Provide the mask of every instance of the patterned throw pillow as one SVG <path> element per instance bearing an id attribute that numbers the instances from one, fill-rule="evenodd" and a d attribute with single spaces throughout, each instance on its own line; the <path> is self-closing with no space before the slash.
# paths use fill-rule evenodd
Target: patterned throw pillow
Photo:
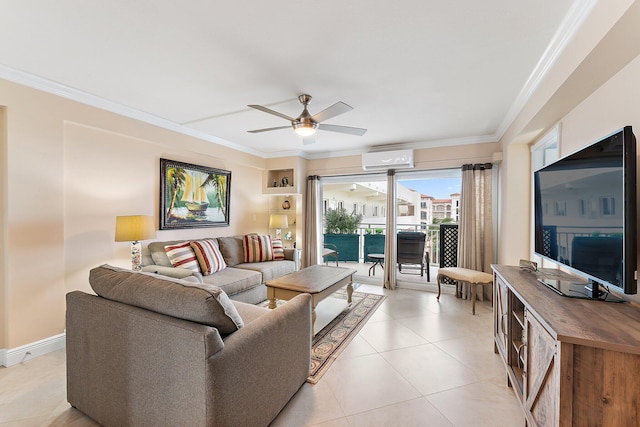
<path id="1" fill-rule="evenodd" d="M 272 240 L 273 260 L 284 260 L 285 258 L 284 251 L 284 247 L 281 239 L 274 239 Z"/>
<path id="2" fill-rule="evenodd" d="M 271 237 L 268 235 L 249 234 L 244 236 L 243 240 L 244 260 L 246 262 L 256 262 L 271 261 L 273 258 L 273 252 L 272 248 Z"/>
<path id="3" fill-rule="evenodd" d="M 227 266 L 215 240 L 209 239 L 194 241 L 191 242 L 191 246 L 197 258 L 202 274 L 206 276 L 223 270 Z"/>
<path id="4" fill-rule="evenodd" d="M 177 244 L 165 246 L 165 251 L 173 267 L 189 269 L 198 272 L 200 272 L 199 266 L 194 252 L 191 247 L 190 242 L 185 242 Z"/>

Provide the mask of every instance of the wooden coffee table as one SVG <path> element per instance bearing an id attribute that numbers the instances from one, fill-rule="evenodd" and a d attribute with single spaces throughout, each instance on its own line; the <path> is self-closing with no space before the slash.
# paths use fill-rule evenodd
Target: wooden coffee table
<path id="1" fill-rule="evenodd" d="M 314 265 L 303 269 L 266 282 L 267 294 L 270 309 L 276 308 L 276 299 L 289 300 L 301 293 L 309 293 L 312 297 L 312 326 L 315 322 L 316 318 L 316 307 L 318 303 L 339 289 L 346 285 L 347 289 L 347 303 L 351 305 L 353 290 L 352 279 L 352 275 L 356 273 L 356 269 L 321 265 Z"/>

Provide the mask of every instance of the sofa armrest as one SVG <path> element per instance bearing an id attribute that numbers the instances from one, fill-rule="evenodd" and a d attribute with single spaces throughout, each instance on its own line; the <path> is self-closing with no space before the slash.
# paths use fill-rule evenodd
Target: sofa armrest
<path id="1" fill-rule="evenodd" d="M 224 352 L 224 342 L 215 328 L 175 318 L 77 291 L 67 294 L 66 324 L 67 398 L 70 404 L 103 425 L 205 425 L 205 377 L 206 361 L 213 355 Z"/>
<path id="2" fill-rule="evenodd" d="M 239 410 L 220 413 L 216 410 L 214 425 L 259 425 L 274 418 L 308 377 L 310 366 L 312 332 L 311 313 L 311 295 L 301 294 L 275 309 L 246 324 L 243 328 L 226 337 L 224 351 L 212 355 L 207 362 L 211 375 L 206 386 L 226 391 L 208 403 L 216 408 L 233 407 Z M 242 410 L 238 408 L 251 408 L 251 410 Z"/>
<path id="3" fill-rule="evenodd" d="M 156 265 L 148 265 L 142 267 L 142 271 L 152 273 L 158 274 L 178 279 L 190 280 L 195 282 L 197 280 L 198 283 L 203 283 L 203 278 L 201 273 L 183 268 L 179 268 Z"/>
<path id="4" fill-rule="evenodd" d="M 286 260 L 294 261 L 295 265 L 295 269 L 297 272 L 300 268 L 300 266 L 301 250 L 294 248 L 285 248 L 284 251 L 284 255 Z"/>

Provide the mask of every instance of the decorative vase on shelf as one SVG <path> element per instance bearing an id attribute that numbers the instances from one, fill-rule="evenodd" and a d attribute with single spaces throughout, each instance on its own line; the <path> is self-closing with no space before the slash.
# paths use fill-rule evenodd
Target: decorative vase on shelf
<path id="1" fill-rule="evenodd" d="M 289 201 L 287 200 L 285 200 L 282 204 L 282 208 L 285 210 L 289 210 L 291 206 Z"/>
<path id="2" fill-rule="evenodd" d="M 281 180 L 281 187 L 287 187 L 289 184 L 289 180 L 287 176 L 284 176 Z"/>

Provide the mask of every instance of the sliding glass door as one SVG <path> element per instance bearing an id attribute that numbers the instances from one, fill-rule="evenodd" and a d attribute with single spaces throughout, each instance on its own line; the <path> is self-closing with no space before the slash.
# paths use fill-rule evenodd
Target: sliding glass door
<path id="1" fill-rule="evenodd" d="M 356 268 L 358 280 L 379 284 L 383 283 L 384 272 L 380 259 L 385 252 L 385 245 L 387 237 L 387 211 L 388 177 L 386 171 L 381 173 L 327 177 L 322 177 L 323 241 L 332 249 L 338 249 L 340 265 Z M 396 218 L 395 229 L 399 232 L 421 232 L 425 234 L 425 265 L 403 265 L 399 272 L 394 261 L 394 270 L 399 284 L 418 288 L 430 278 L 434 283 L 440 254 L 440 224 L 457 224 L 459 213 L 460 189 L 460 169 L 453 170 L 407 171 L 396 172 L 395 201 Z M 333 215 L 337 211 L 359 218 L 358 228 L 348 233 L 352 236 L 342 236 L 345 230 L 326 229 L 328 215 Z M 334 258 L 328 258 L 329 265 L 335 265 Z M 424 270 L 431 267 L 431 275 Z"/>
<path id="2" fill-rule="evenodd" d="M 339 176 L 322 178 L 323 208 L 323 242 L 330 249 L 337 250 L 339 254 L 339 265 L 356 268 L 358 280 L 382 284 L 383 271 L 379 261 L 368 257 L 369 253 L 383 255 L 386 217 L 387 212 L 386 205 L 387 179 L 386 172 L 381 173 Z M 335 228 L 334 223 L 347 222 L 335 217 L 338 213 L 358 219 L 356 229 Z M 332 258 L 328 258 L 329 265 L 335 265 Z"/>
<path id="3" fill-rule="evenodd" d="M 399 286 L 406 286 L 421 289 L 428 283 L 435 283 L 442 250 L 446 242 L 441 237 L 441 224 L 453 229 L 457 226 L 460 210 L 461 169 L 441 169 L 425 171 L 401 171 L 397 172 L 398 201 L 398 213 L 397 228 L 398 232 L 423 233 L 424 241 L 424 265 L 409 264 L 409 268 L 405 268 L 403 264 L 399 264 L 397 279 Z M 414 195 L 413 201 L 417 198 L 417 202 L 407 203 L 408 196 L 400 197 L 403 192 Z M 454 253 L 458 250 L 454 240 L 446 250 Z M 398 248 L 400 257 L 402 248 Z"/>

